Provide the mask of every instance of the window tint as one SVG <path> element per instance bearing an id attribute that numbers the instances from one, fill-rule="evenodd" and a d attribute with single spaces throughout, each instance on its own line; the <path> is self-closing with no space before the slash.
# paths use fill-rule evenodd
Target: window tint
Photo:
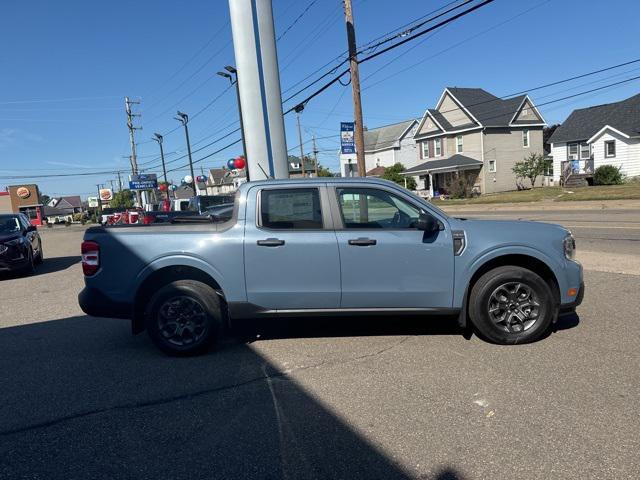
<path id="1" fill-rule="evenodd" d="M 297 189 L 280 189 L 262 190 L 261 195 L 261 226 L 272 229 L 319 229 L 323 228 L 321 207 L 318 189 L 312 188 L 299 188 Z"/>
<path id="2" fill-rule="evenodd" d="M 337 190 L 338 199 L 345 228 L 352 229 L 414 229 L 420 214 L 420 209 L 393 194 L 383 190 L 373 189 L 361 189 L 346 188 Z"/>

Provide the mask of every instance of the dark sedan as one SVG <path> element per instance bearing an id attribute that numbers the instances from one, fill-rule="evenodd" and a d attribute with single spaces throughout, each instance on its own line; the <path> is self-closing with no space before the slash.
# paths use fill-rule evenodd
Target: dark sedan
<path id="1" fill-rule="evenodd" d="M 23 214 L 0 214 L 0 272 L 5 271 L 17 271 L 25 273 L 33 273 L 35 270 L 35 266 L 43 261 L 43 252 L 41 239 L 37 231 L 36 227 L 31 225 L 28 218 Z"/>

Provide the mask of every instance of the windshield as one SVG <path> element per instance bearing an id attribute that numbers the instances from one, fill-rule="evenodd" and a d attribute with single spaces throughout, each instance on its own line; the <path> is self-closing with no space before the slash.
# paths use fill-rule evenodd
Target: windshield
<path id="1" fill-rule="evenodd" d="M 19 222 L 17 217 L 13 216 L 9 217 L 0 217 L 0 233 L 13 233 L 18 232 L 21 230 Z"/>

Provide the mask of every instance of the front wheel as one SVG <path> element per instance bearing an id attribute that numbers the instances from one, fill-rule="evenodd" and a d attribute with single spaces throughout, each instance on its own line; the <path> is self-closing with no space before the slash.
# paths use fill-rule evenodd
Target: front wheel
<path id="1" fill-rule="evenodd" d="M 520 267 L 504 266 L 490 271 L 481 276 L 472 288 L 469 300 L 469 309 L 470 319 L 481 337 L 493 343 L 504 344 L 528 343 L 538 340 L 547 333 L 553 321 L 556 311 L 553 293 L 548 285 L 540 276 L 529 270 Z"/>
<path id="2" fill-rule="evenodd" d="M 170 283 L 159 289 L 149 303 L 145 316 L 147 332 L 156 346 L 164 352 L 170 355 L 183 356 L 201 354 L 208 350 L 220 336 L 222 331 L 223 319 L 220 302 L 216 293 L 211 287 L 201 282 L 190 280 L 178 280 Z"/>

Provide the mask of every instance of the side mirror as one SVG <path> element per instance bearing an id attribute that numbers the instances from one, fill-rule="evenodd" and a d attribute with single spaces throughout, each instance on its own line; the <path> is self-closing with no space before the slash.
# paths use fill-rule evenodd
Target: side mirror
<path id="1" fill-rule="evenodd" d="M 434 232 L 440 230 L 440 224 L 438 220 L 433 216 L 423 212 L 424 213 L 420 213 L 419 217 L 415 225 L 418 230 L 422 230 L 426 232 Z"/>
<path id="2" fill-rule="evenodd" d="M 26 229 L 26 232 L 32 232 L 37 231 L 37 227 L 33 225 L 29 225 Z"/>

